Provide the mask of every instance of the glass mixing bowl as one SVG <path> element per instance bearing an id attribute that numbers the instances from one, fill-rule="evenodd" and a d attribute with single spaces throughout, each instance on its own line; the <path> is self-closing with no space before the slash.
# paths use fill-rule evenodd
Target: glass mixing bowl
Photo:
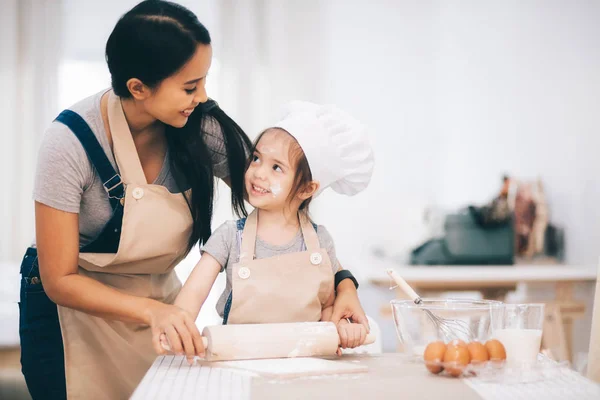
<path id="1" fill-rule="evenodd" d="M 493 314 L 502 306 L 502 302 L 489 300 L 453 299 L 442 299 L 426 298 L 418 305 L 411 300 L 394 300 L 390 301 L 397 334 L 400 342 L 399 351 L 411 357 L 422 358 L 425 347 L 431 342 L 440 341 L 447 343 L 455 339 L 460 339 L 467 343 L 474 341 L 479 341 L 483 343 L 489 339 L 491 334 L 491 323 Z"/>

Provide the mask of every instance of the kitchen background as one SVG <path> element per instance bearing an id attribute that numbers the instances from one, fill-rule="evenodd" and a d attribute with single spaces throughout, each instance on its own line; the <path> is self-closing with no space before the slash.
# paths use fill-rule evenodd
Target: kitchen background
<path id="1" fill-rule="evenodd" d="M 600 158 L 600 2 L 590 0 L 474 1 L 313 0 L 303 1 L 251 0 L 180 0 L 197 14 L 213 36 L 214 58 L 207 85 L 209 93 L 253 138 L 274 116 L 278 106 L 288 99 L 299 99 L 338 104 L 370 127 L 376 158 L 376 169 L 369 190 L 349 199 L 329 192 L 314 202 L 313 218 L 328 227 L 335 240 L 339 260 L 363 282 L 359 291 L 366 310 L 383 331 L 382 349 L 393 352 L 397 342 L 391 321 L 380 314 L 380 308 L 394 293 L 368 283 L 382 257 L 388 265 L 408 264 L 411 250 L 440 232 L 445 214 L 458 212 L 468 205 L 482 205 L 498 195 L 504 173 L 521 182 L 542 181 L 549 220 L 564 236 L 561 265 L 597 265 L 600 249 Z M 23 252 L 34 237 L 32 185 L 38 145 L 48 123 L 64 108 L 110 85 L 104 58 L 104 44 L 119 16 L 136 4 L 136 0 L 0 0 L 0 117 L 2 125 L 0 159 L 4 188 L 0 210 L 0 346 L 8 350 L 18 345 L 18 266 Z M 589 340 L 590 306 L 584 318 L 577 321 L 573 342 L 574 360 L 584 360 Z M 224 282 L 222 276 L 198 319 L 198 324 L 219 323 L 213 306 Z M 214 226 L 231 217 L 227 188 L 220 184 Z M 518 288 L 512 299 L 550 295 L 551 288 Z M 194 250 L 176 270 L 184 280 L 200 255 Z M 593 283 L 578 285 L 575 297 L 591 305 Z M 0 358 L 0 376 L 12 376 L 8 366 L 15 358 Z"/>

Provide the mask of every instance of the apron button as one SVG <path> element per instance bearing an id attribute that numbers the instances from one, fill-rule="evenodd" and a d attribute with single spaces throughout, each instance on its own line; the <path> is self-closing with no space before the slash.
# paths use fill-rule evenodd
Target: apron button
<path id="1" fill-rule="evenodd" d="M 310 255 L 310 262 L 314 265 L 319 265 L 322 261 L 322 256 L 320 253 L 316 252 Z"/>
<path id="2" fill-rule="evenodd" d="M 246 267 L 241 267 L 238 272 L 239 277 L 242 279 L 246 279 L 250 277 L 250 270 Z"/>
<path id="3" fill-rule="evenodd" d="M 142 188 L 138 187 L 133 190 L 132 195 L 134 199 L 139 200 L 144 197 L 144 191 Z"/>

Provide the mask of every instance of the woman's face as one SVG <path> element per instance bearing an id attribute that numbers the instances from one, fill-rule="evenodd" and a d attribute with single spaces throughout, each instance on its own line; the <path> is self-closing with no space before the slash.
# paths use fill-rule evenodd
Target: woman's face
<path id="1" fill-rule="evenodd" d="M 164 123 L 179 128 L 185 126 L 190 115 L 198 104 L 206 102 L 208 98 L 205 88 L 206 77 L 210 67 L 212 58 L 212 46 L 200 44 L 192 58 L 176 73 L 162 81 L 149 97 L 144 100 L 143 104 L 146 112 Z"/>

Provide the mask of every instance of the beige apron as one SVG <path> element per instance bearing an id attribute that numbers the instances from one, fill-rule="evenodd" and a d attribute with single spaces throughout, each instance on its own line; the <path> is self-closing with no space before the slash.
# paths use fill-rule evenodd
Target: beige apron
<path id="1" fill-rule="evenodd" d="M 111 90 L 108 101 L 108 116 L 115 158 L 123 181 L 126 186 L 123 219 L 119 246 L 117 254 L 79 253 L 79 273 L 89 277 L 125 293 L 172 303 L 182 285 L 172 269 L 184 257 L 192 227 L 192 217 L 183 194 L 172 194 L 165 187 L 147 183 L 119 98 Z M 102 319 L 79 311 L 59 306 L 58 310 L 64 346 L 66 383 L 68 399 L 128 399 L 156 357 L 152 344 L 151 329 L 146 325 Z"/>
<path id="2" fill-rule="evenodd" d="M 291 253 L 264 259 L 254 259 L 257 230 L 258 213 L 255 209 L 247 218 L 243 232 L 239 263 L 232 265 L 232 300 L 227 322 L 233 324 L 297 322 L 312 322 L 320 320 L 322 308 L 334 291 L 334 276 L 329 258 L 326 250 L 320 248 L 318 237 L 311 223 L 303 213 L 299 214 L 302 233 L 307 251 Z"/>

